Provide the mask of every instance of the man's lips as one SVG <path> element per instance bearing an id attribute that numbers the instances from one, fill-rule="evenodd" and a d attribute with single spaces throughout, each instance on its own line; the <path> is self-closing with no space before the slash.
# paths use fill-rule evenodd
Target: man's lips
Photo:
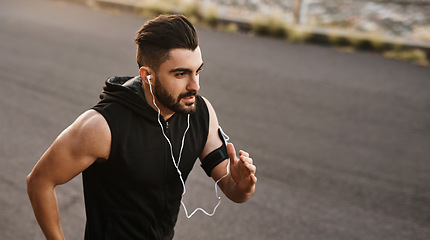
<path id="1" fill-rule="evenodd" d="M 195 96 L 190 96 L 188 97 L 183 97 L 182 99 L 187 103 L 194 103 L 195 101 Z"/>
<path id="2" fill-rule="evenodd" d="M 179 97 L 179 98 L 184 100 L 185 102 L 190 104 L 195 102 L 195 96 L 198 94 L 195 92 L 186 92 L 188 93 L 181 94 Z"/>

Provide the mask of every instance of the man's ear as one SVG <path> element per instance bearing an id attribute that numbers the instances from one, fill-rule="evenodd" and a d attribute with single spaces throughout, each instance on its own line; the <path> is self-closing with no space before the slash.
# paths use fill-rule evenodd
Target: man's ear
<path id="1" fill-rule="evenodd" d="M 152 74 L 152 70 L 148 67 L 147 66 L 143 66 L 139 68 L 139 74 L 141 78 L 144 83 L 149 84 L 148 81 L 147 76 Z"/>

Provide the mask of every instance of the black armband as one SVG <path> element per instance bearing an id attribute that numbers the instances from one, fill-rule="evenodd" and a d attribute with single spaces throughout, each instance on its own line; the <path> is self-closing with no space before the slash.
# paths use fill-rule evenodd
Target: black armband
<path id="1" fill-rule="evenodd" d="M 218 130 L 218 134 L 220 138 L 222 141 L 222 146 L 216 149 L 207 155 L 202 161 L 201 167 L 202 167 L 206 174 L 210 177 L 211 175 L 211 171 L 220 163 L 225 160 L 229 158 L 228 155 L 225 141 L 220 130 Z"/>

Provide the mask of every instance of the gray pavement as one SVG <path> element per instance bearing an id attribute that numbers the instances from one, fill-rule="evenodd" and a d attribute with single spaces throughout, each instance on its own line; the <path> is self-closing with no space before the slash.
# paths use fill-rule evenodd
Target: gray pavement
<path id="1" fill-rule="evenodd" d="M 284 41 L 243 35 L 231 35 L 198 28 L 205 66 L 201 79 L 201 94 L 209 98 L 216 110 L 221 124 L 237 147 L 249 150 L 258 168 L 258 185 L 254 198 L 244 204 L 234 204 L 224 198 L 214 218 L 198 214 L 187 220 L 181 209 L 175 239 L 288 239 L 296 240 L 323 239 L 428 239 L 430 232 L 430 69 L 388 59 L 365 53 L 345 53 L 319 46 L 290 44 Z M 66 2 L 39 0 L 1 0 L 0 5 L 0 212 L 0 239 L 44 239 L 33 215 L 26 193 L 25 178 L 39 158 L 60 132 L 70 124 L 77 116 L 96 103 L 104 81 L 110 75 L 136 75 L 134 34 L 145 21 L 141 18 L 117 12 L 92 9 Z M 63 228 L 67 239 L 82 239 L 85 220 L 81 181 L 79 176 L 72 181 L 57 188 Z M 187 183 L 186 203 L 188 208 L 203 207 L 209 209 L 216 204 L 212 182 L 197 165 Z"/>

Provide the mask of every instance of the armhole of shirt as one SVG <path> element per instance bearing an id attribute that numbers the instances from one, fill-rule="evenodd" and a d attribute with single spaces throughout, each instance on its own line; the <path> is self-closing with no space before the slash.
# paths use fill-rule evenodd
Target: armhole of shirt
<path id="1" fill-rule="evenodd" d="M 203 138 L 203 143 L 199 154 L 202 152 L 207 142 L 207 140 L 209 132 L 209 125 L 210 117 L 208 108 L 204 99 L 200 96 L 198 96 L 198 98 L 201 104 L 200 104 L 202 107 L 200 111 L 203 116 L 203 120 L 202 120 L 204 132 Z"/>
<path id="2" fill-rule="evenodd" d="M 92 109 L 96 111 L 102 115 L 105 119 L 108 124 L 111 134 L 111 143 L 109 156 L 107 160 L 108 161 L 116 156 L 116 148 L 117 144 L 116 141 L 117 137 L 116 129 L 114 126 L 114 119 L 109 112 L 111 112 L 106 108 L 110 107 L 110 105 L 106 106 L 103 106 L 97 105 L 90 109 Z"/>

